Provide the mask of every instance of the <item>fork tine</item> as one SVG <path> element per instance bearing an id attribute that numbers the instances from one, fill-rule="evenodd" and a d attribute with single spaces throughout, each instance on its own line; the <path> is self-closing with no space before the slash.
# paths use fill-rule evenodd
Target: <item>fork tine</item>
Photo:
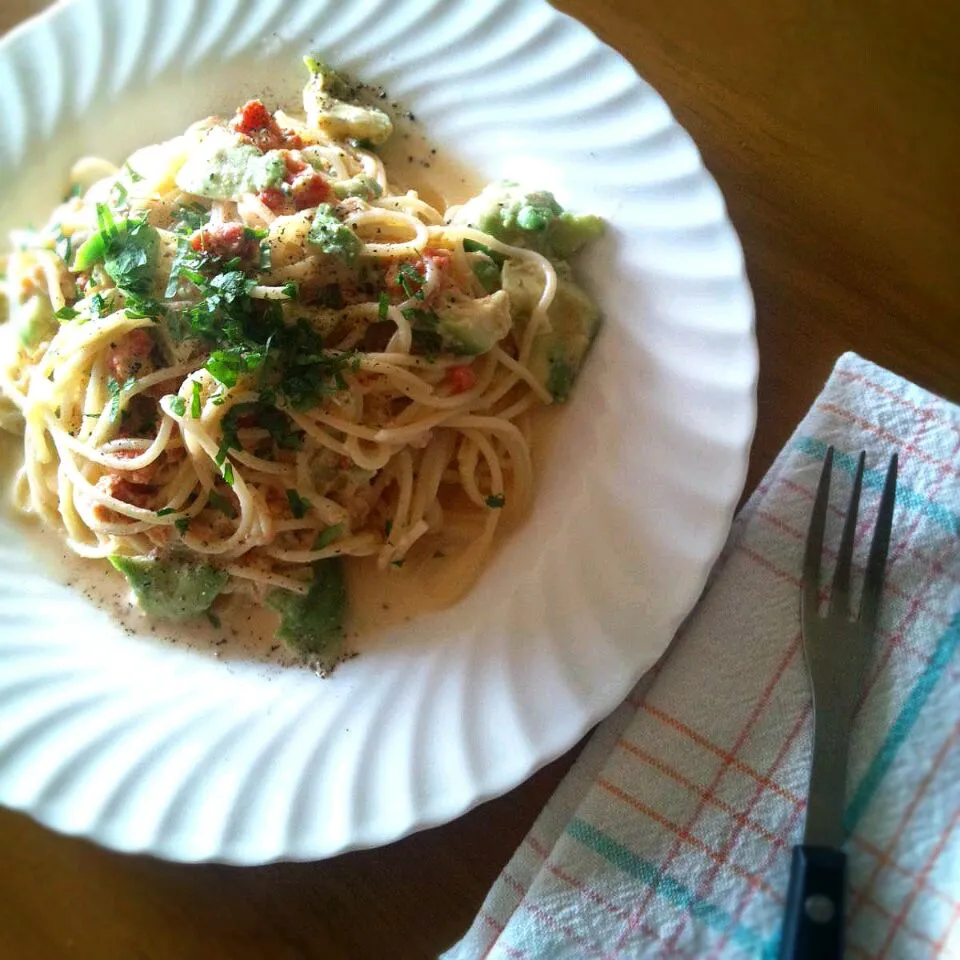
<path id="1" fill-rule="evenodd" d="M 829 446 L 826 452 L 816 494 L 806 543 L 802 575 L 803 589 L 801 593 L 801 612 L 804 619 L 816 617 L 818 613 L 819 601 L 819 585 L 820 563 L 827 510 L 829 498 L 829 489 L 834 453 L 834 448 Z"/>
<path id="2" fill-rule="evenodd" d="M 885 569 L 890 542 L 894 510 L 898 469 L 898 456 L 895 452 L 891 457 L 878 512 L 875 530 L 866 566 L 860 613 L 861 624 L 871 636 L 876 626 Z"/>
<path id="3" fill-rule="evenodd" d="M 865 452 L 861 452 L 859 456 L 837 558 L 828 613 L 848 616 L 850 609 L 849 599 L 852 559 L 855 539 L 859 502 L 861 494 L 863 474 L 865 463 Z"/>

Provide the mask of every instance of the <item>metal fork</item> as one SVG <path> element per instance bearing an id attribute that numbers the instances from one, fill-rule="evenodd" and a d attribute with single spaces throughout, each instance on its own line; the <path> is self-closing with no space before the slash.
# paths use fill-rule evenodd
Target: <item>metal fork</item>
<path id="1" fill-rule="evenodd" d="M 847 855 L 840 849 L 844 836 L 843 818 L 850 725 L 875 633 L 893 519 L 898 463 L 897 454 L 891 455 L 866 568 L 859 615 L 850 616 L 850 587 L 852 558 L 866 454 L 860 454 L 842 534 L 827 613 L 821 617 L 819 609 L 819 575 L 834 453 L 832 446 L 827 451 L 815 499 L 804 555 L 801 597 L 801 622 L 804 654 L 813 695 L 814 747 L 803 843 L 794 847 L 780 951 L 780 960 L 841 960 L 843 949 L 843 911 Z"/>

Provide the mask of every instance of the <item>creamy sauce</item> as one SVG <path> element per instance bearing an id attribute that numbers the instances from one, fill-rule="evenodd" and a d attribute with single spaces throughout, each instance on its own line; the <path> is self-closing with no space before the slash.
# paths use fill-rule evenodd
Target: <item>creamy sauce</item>
<path id="1" fill-rule="evenodd" d="M 385 165 L 392 189 L 397 192 L 415 189 L 421 198 L 442 213 L 447 207 L 461 203 L 480 192 L 486 184 L 477 173 L 448 154 L 433 146 L 417 123 L 402 117 L 395 119 L 395 133 L 378 151 Z"/>
<path id="2" fill-rule="evenodd" d="M 122 629 L 134 635 L 182 645 L 217 658 L 288 662 L 293 658 L 273 636 L 279 619 L 275 613 L 240 596 L 223 595 L 214 602 L 212 619 L 200 617 L 185 621 L 149 621 L 135 605 L 124 577 L 107 562 L 80 558 L 68 550 L 56 532 L 44 529 L 35 519 L 12 508 L 9 495 L 3 501 L 4 514 L 15 524 L 17 535 L 55 581 L 79 590 L 87 600 L 108 611 Z M 437 538 L 426 538 L 410 552 L 402 569 L 377 570 L 376 558 L 348 558 L 346 565 L 350 608 L 346 650 L 362 652 L 365 637 L 450 605 L 450 594 L 463 595 L 474 577 L 466 575 L 461 583 L 450 582 L 450 562 Z M 415 121 L 395 116 L 396 133 L 380 152 L 395 192 L 413 189 L 440 212 L 477 194 L 485 184 L 475 173 L 433 147 Z M 545 409 L 535 411 L 532 450 L 535 483 L 551 442 L 557 411 Z M 0 489 L 10 492 L 16 467 L 22 462 L 20 440 L 0 432 Z M 507 504 L 491 549 L 480 568 L 489 564 L 524 518 L 515 516 Z M 445 580 L 443 592 L 437 592 L 437 580 Z"/>

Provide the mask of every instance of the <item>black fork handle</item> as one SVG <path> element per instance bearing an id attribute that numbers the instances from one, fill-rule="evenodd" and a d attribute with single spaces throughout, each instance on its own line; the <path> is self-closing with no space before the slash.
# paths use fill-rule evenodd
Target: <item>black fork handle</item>
<path id="1" fill-rule="evenodd" d="M 844 927 L 843 916 L 846 867 L 846 854 L 835 847 L 797 845 L 793 849 L 790 878 L 779 957 L 783 960 L 842 960 Z"/>

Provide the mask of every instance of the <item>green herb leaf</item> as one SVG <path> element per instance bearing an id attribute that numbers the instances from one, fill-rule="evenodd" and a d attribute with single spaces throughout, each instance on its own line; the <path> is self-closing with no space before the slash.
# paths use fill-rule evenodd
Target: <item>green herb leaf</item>
<path id="1" fill-rule="evenodd" d="M 174 521 L 174 525 L 178 532 L 183 536 L 188 531 L 190 519 L 186 517 L 181 517 Z"/>
<path id="2" fill-rule="evenodd" d="M 382 291 L 379 296 L 378 315 L 378 320 L 382 322 L 388 320 L 388 310 L 390 303 L 388 295 Z"/>
<path id="3" fill-rule="evenodd" d="M 122 396 L 123 392 L 129 389 L 136 381 L 134 377 L 130 377 L 121 385 L 115 378 L 110 377 L 107 382 L 107 386 L 110 397 L 109 415 L 111 420 L 114 421 L 119 417 Z"/>
<path id="4" fill-rule="evenodd" d="M 299 285 L 293 281 L 289 281 L 283 286 L 282 291 L 286 296 L 292 300 L 296 300 L 299 299 Z"/>
<path id="5" fill-rule="evenodd" d="M 200 419 L 202 411 L 201 388 L 199 381 L 195 380 L 192 383 L 191 415 L 193 419 Z"/>
<path id="6" fill-rule="evenodd" d="M 505 504 L 505 495 L 501 493 L 499 494 L 493 494 L 488 496 L 485 501 L 487 506 L 494 509 L 502 508 Z"/>
<path id="7" fill-rule="evenodd" d="M 506 259 L 506 257 L 482 243 L 469 238 L 463 239 L 463 249 L 467 252 L 480 252 L 487 256 L 499 266 L 502 266 Z"/>
<path id="8" fill-rule="evenodd" d="M 418 308 L 404 308 L 401 312 L 404 317 L 413 325 L 425 330 L 435 330 L 439 323 L 439 316 L 434 310 L 430 309 L 425 310 Z"/>
<path id="9" fill-rule="evenodd" d="M 118 181 L 113 184 L 110 192 L 111 194 L 111 200 L 115 206 L 119 207 L 124 205 L 128 196 L 128 191 L 124 184 Z"/>
<path id="10" fill-rule="evenodd" d="M 129 291 L 125 291 L 125 315 L 134 319 L 159 317 L 165 313 L 165 307 L 155 299 L 142 297 Z"/>
<path id="11" fill-rule="evenodd" d="M 421 273 L 411 263 L 405 262 L 398 267 L 397 280 L 408 298 L 424 299 L 424 295 L 422 287 L 426 280 L 425 275 Z"/>
<path id="12" fill-rule="evenodd" d="M 73 319 L 79 315 L 78 311 L 69 306 L 64 306 L 55 312 L 54 316 L 59 320 L 69 320 Z"/>
<path id="13" fill-rule="evenodd" d="M 143 174 L 142 175 L 132 168 L 128 161 L 124 163 L 123 168 L 126 171 L 132 182 L 139 182 L 144 180 Z"/>
<path id="14" fill-rule="evenodd" d="M 178 512 L 176 508 L 166 507 L 156 511 L 156 517 L 162 517 Z"/>
<path id="15" fill-rule="evenodd" d="M 176 395 L 171 401 L 170 406 L 174 414 L 179 417 L 183 417 L 186 412 L 186 401 L 182 396 Z"/>
<path id="16" fill-rule="evenodd" d="M 229 499 L 223 496 L 215 491 L 211 491 L 208 497 L 208 504 L 222 513 L 231 519 L 235 519 L 238 515 L 236 509 Z"/>
<path id="17" fill-rule="evenodd" d="M 90 237 L 79 249 L 72 269 L 76 272 L 89 270 L 94 264 L 102 259 L 105 271 L 121 289 L 140 295 L 146 294 L 151 287 L 156 263 L 159 240 L 158 232 L 144 220 L 126 220 L 116 223 L 110 210 L 105 204 L 96 204 L 99 233 Z"/>
<path id="18" fill-rule="evenodd" d="M 194 202 L 180 206 L 176 212 L 173 228 L 178 233 L 192 233 L 202 228 L 208 221 L 210 212 L 199 203 Z"/>
<path id="19" fill-rule="evenodd" d="M 58 224 L 55 235 L 56 239 L 54 249 L 58 256 L 69 266 L 72 258 L 72 239 L 64 234 Z"/>
<path id="20" fill-rule="evenodd" d="M 303 518 L 312 505 L 309 501 L 301 497 L 297 491 L 293 489 L 287 489 L 286 494 L 293 516 L 297 519 Z"/>
<path id="21" fill-rule="evenodd" d="M 344 529 L 344 525 L 342 523 L 328 527 L 319 533 L 313 545 L 313 550 L 322 550 L 329 546 L 340 537 Z"/>

